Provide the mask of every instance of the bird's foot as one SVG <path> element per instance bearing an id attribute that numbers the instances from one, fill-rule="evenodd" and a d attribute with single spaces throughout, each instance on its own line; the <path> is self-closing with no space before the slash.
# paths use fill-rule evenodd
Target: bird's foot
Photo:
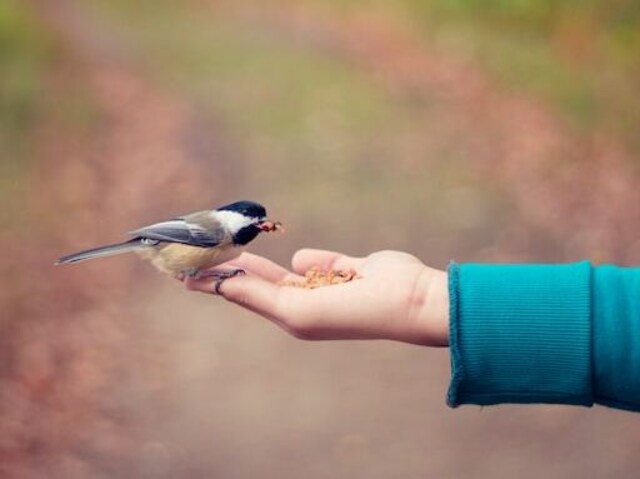
<path id="1" fill-rule="evenodd" d="M 237 276 L 246 274 L 244 270 L 236 268 L 237 269 L 225 270 L 215 270 L 217 269 L 202 270 L 197 272 L 192 275 L 193 279 L 199 279 L 197 280 L 210 278 L 221 279 L 219 278 L 226 279 Z"/>
<path id="2" fill-rule="evenodd" d="M 222 271 L 216 270 L 208 270 L 200 271 L 197 275 L 196 279 L 210 278 L 215 280 L 214 287 L 214 293 L 220 295 L 221 293 L 220 288 L 222 283 L 228 279 L 238 276 L 242 276 L 246 274 L 245 270 L 239 269 L 233 269 L 231 270 Z"/>
<path id="3" fill-rule="evenodd" d="M 200 270 L 196 268 L 189 268 L 173 274 L 174 278 L 180 281 L 184 281 L 186 278 L 195 279 L 200 279 Z"/>

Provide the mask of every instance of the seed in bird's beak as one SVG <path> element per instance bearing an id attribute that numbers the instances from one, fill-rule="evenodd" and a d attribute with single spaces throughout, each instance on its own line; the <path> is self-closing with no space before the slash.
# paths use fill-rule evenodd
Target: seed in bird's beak
<path id="1" fill-rule="evenodd" d="M 264 232 L 284 232 L 284 229 L 281 222 L 277 221 L 274 222 L 267 220 L 262 222 L 259 225 L 260 229 Z"/>

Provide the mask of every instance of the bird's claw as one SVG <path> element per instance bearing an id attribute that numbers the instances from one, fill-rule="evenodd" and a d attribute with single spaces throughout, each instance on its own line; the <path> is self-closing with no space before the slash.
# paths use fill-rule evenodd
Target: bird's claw
<path id="1" fill-rule="evenodd" d="M 220 271 L 209 271 L 207 275 L 208 277 L 215 278 L 214 289 L 214 293 L 218 295 L 222 295 L 220 288 L 224 282 L 228 279 L 238 276 L 243 276 L 247 273 L 241 269 L 232 269 L 234 270 L 218 272 Z"/>
<path id="2" fill-rule="evenodd" d="M 208 270 L 196 270 L 184 271 L 174 276 L 182 282 L 185 278 L 190 278 L 196 280 L 211 279 L 215 280 L 214 285 L 214 294 L 221 295 L 220 287 L 225 280 L 238 276 L 243 276 L 247 273 L 241 269 L 238 268 L 224 271 Z"/>

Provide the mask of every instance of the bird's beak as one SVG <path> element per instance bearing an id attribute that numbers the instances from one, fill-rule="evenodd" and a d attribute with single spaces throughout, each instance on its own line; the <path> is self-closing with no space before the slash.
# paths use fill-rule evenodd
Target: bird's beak
<path id="1" fill-rule="evenodd" d="M 258 225 L 262 232 L 284 232 L 284 229 L 281 222 L 277 221 L 264 220 L 266 221 L 261 221 Z"/>

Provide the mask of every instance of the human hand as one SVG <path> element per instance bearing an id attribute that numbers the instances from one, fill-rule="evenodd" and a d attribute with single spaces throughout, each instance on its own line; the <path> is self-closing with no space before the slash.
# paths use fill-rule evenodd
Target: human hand
<path id="1" fill-rule="evenodd" d="M 418 259 L 406 253 L 391 251 L 377 252 L 363 258 L 350 257 L 339 253 L 312 249 L 304 249 L 297 252 L 292 259 L 293 272 L 259 256 L 247 253 L 224 265 L 245 270 L 247 275 L 234 277 L 224 281 L 219 289 L 223 297 L 272 321 L 298 338 L 315 340 L 328 339 L 388 339 L 429 346 L 448 346 L 448 332 L 449 306 L 447 273 L 426 266 Z M 283 281 L 301 281 L 305 272 L 315 265 L 322 270 L 355 270 L 361 277 L 350 282 L 312 289 L 306 289 L 279 285 Z M 215 293 L 215 281 L 189 278 L 184 281 L 188 289 L 209 293 Z"/>

